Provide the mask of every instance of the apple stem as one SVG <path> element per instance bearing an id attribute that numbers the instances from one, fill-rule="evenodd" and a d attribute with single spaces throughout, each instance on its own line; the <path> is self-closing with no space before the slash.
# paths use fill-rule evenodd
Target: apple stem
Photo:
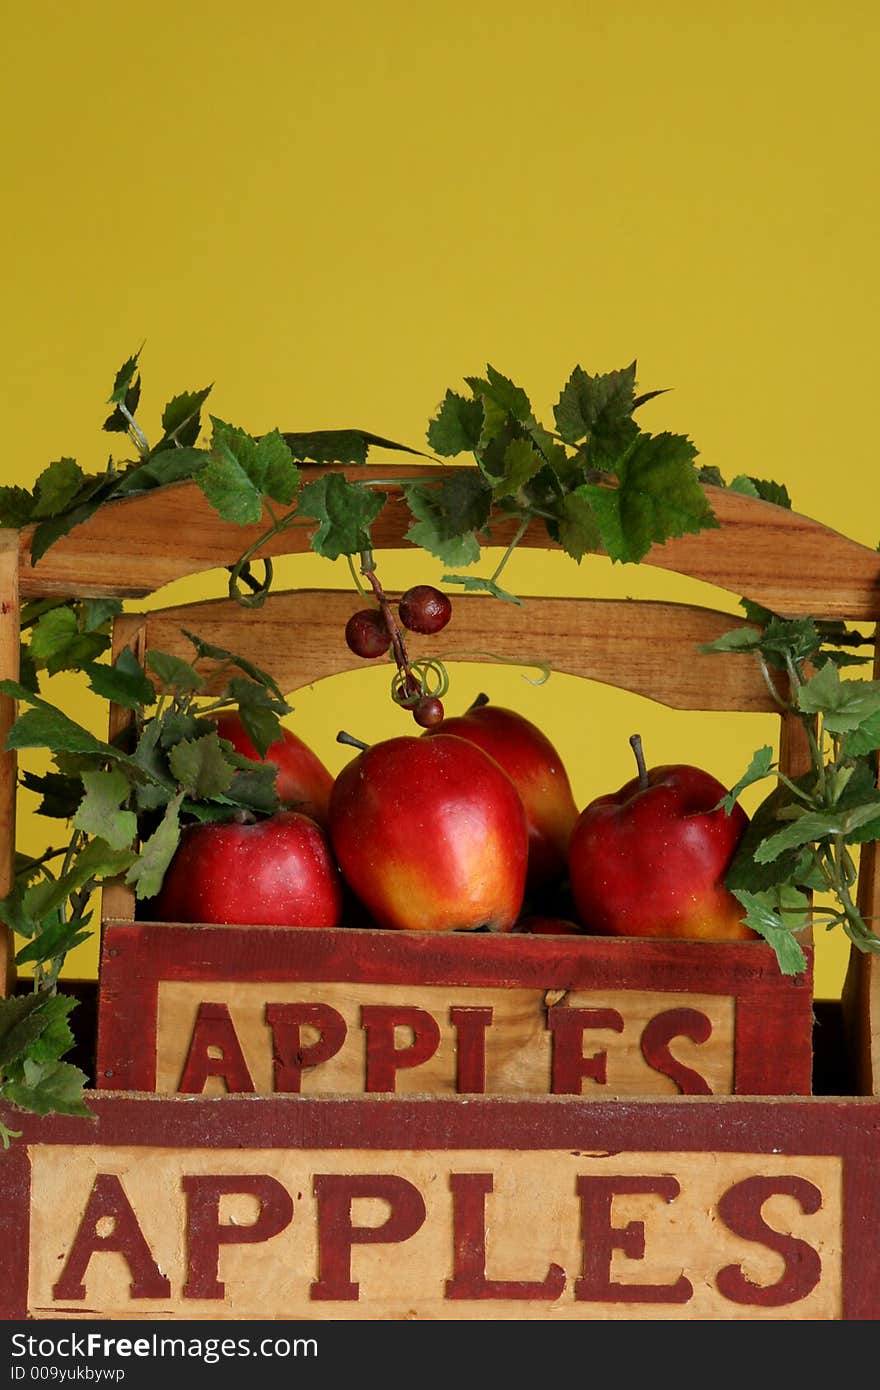
<path id="1" fill-rule="evenodd" d="M 642 744 L 641 736 L 638 734 L 633 734 L 629 740 L 636 759 L 638 770 L 638 778 L 640 790 L 646 790 L 649 784 L 648 774 Z"/>
<path id="2" fill-rule="evenodd" d="M 480 692 L 474 699 L 468 708 L 468 712 L 475 709 L 481 708 L 490 703 L 490 697 L 484 692 Z"/>
<path id="3" fill-rule="evenodd" d="M 366 751 L 370 745 L 358 739 L 345 731 L 339 731 L 335 739 L 339 743 L 355 747 L 361 751 Z"/>

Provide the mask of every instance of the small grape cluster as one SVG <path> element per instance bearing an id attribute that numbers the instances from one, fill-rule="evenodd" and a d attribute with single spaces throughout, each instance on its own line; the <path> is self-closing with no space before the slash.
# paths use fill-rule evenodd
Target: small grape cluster
<path id="1" fill-rule="evenodd" d="M 443 705 L 438 697 L 425 691 L 422 683 L 410 668 L 400 627 L 424 635 L 437 634 L 448 624 L 452 615 L 452 605 L 449 597 L 431 585 L 421 584 L 409 588 L 401 597 L 398 604 L 399 625 L 373 572 L 365 571 L 371 581 L 379 603 L 377 609 L 363 609 L 354 613 L 346 624 L 345 639 L 350 651 L 363 658 L 376 658 L 384 655 L 392 648 L 398 665 L 400 678 L 395 687 L 395 698 L 412 712 L 415 722 L 426 729 L 441 722 L 444 716 Z"/>

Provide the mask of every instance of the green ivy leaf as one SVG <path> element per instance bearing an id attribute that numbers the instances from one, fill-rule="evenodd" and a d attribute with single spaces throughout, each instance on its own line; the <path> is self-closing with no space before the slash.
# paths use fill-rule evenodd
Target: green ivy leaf
<path id="1" fill-rule="evenodd" d="M 744 789 L 770 775 L 774 765 L 774 753 L 771 746 L 765 745 L 754 754 L 746 771 L 740 779 L 718 803 L 713 809 L 723 807 L 728 817 L 732 812 L 739 796 Z"/>
<path id="2" fill-rule="evenodd" d="M 483 425 L 483 407 L 480 399 L 468 399 L 448 389 L 436 415 L 430 422 L 427 433 L 427 440 L 433 451 L 443 457 L 450 457 L 465 452 L 474 452 L 478 447 Z"/>
<path id="3" fill-rule="evenodd" d="M 171 654 L 154 649 L 149 649 L 146 654 L 146 664 L 158 677 L 164 690 L 168 692 L 181 695 L 194 693 L 203 687 L 204 681 L 191 664 Z"/>
<path id="4" fill-rule="evenodd" d="M 34 487 L 34 504 L 31 519 L 38 520 L 58 516 L 70 507 L 82 488 L 85 481 L 84 473 L 74 459 L 62 458 L 50 464 L 39 476 Z"/>
<path id="5" fill-rule="evenodd" d="M 42 963 L 64 955 L 91 935 L 90 931 L 85 929 L 91 920 L 91 914 L 68 921 L 61 920 L 60 915 L 56 914 L 40 923 L 40 931 L 15 955 L 16 964 L 35 963 Z"/>
<path id="6" fill-rule="evenodd" d="M 30 523 L 33 511 L 34 499 L 29 491 L 17 485 L 13 486 L 0 486 L 0 526 L 16 529 L 24 528 Z"/>
<path id="7" fill-rule="evenodd" d="M 404 484 L 403 489 L 410 511 L 416 520 L 406 533 L 406 539 L 436 556 L 446 565 L 458 567 L 472 564 L 479 558 L 480 547 L 477 535 L 486 525 L 491 509 L 492 493 L 479 470 L 474 468 L 456 468 L 438 485 Z"/>
<path id="8" fill-rule="evenodd" d="M 140 355 L 143 349 L 143 344 L 139 351 L 124 362 L 116 374 L 112 393 L 108 400 L 108 404 L 118 404 L 124 401 L 127 392 L 131 386 L 136 373 Z"/>
<path id="9" fill-rule="evenodd" d="M 558 433 L 565 442 L 573 446 L 591 434 L 598 424 L 604 425 L 606 436 L 611 433 L 611 426 L 629 418 L 635 405 L 634 395 L 636 364 L 634 361 L 630 366 L 601 375 L 591 376 L 579 365 L 574 368 L 554 410 Z"/>
<path id="10" fill-rule="evenodd" d="M 871 717 L 880 715 L 880 681 L 842 681 L 835 665 L 827 661 L 797 692 L 797 705 L 803 712 L 822 714 L 825 730 L 830 733 L 850 733 Z"/>
<path id="11" fill-rule="evenodd" d="M 272 691 L 279 702 L 279 713 L 290 713 L 292 707 L 286 703 L 282 692 L 272 676 L 248 660 L 223 648 L 207 642 L 185 629 L 180 629 L 193 645 L 197 654 L 197 659 L 207 659 L 229 664 L 241 670 L 254 681 Z"/>
<path id="12" fill-rule="evenodd" d="M 165 873 L 179 844 L 181 831 L 179 815 L 185 792 L 179 792 L 167 805 L 163 818 L 156 830 L 143 842 L 139 857 L 129 866 L 125 882 L 135 886 L 136 898 L 141 899 L 154 897 L 160 890 Z"/>
<path id="13" fill-rule="evenodd" d="M 746 910 L 744 919 L 747 925 L 763 937 L 774 950 L 782 974 L 791 975 L 802 973 L 806 968 L 806 959 L 800 944 L 793 933 L 804 928 L 808 919 L 808 902 L 805 895 L 793 887 L 784 886 L 757 893 L 741 890 L 734 890 L 735 895 Z"/>
<path id="14" fill-rule="evenodd" d="M 24 1064 L 23 1080 L 17 1082 L 8 1082 L 1 1088 L 4 1098 L 21 1108 L 40 1115 L 57 1113 L 89 1117 L 91 1113 L 82 1098 L 87 1078 L 81 1070 L 64 1061 L 44 1062 L 35 1062 L 28 1060 Z"/>
<path id="15" fill-rule="evenodd" d="M 863 757 L 880 749 L 880 711 L 861 722 L 856 729 L 846 733 L 845 752 L 848 757 Z"/>
<path id="16" fill-rule="evenodd" d="M 827 839 L 832 836 L 841 835 L 849 839 L 850 834 L 869 822 L 876 821 L 880 815 L 880 795 L 871 802 L 842 811 L 808 811 L 765 840 L 755 851 L 755 858 L 758 863 L 768 863 L 777 858 L 782 851 Z"/>
<path id="17" fill-rule="evenodd" d="M 161 424 L 167 441 L 175 441 L 184 446 L 194 445 L 200 431 L 200 414 L 202 406 L 211 392 L 212 385 L 195 392 L 184 392 L 172 398 L 164 407 Z"/>
<path id="18" fill-rule="evenodd" d="M 85 794 L 74 818 L 74 827 L 89 835 L 100 836 L 113 850 L 123 850 L 134 842 L 137 832 L 137 821 L 134 812 L 121 809 L 123 804 L 128 802 L 132 789 L 129 779 L 118 768 L 107 771 L 83 772 L 82 778 Z"/>
<path id="19" fill-rule="evenodd" d="M 95 838 L 90 841 L 78 855 L 67 873 L 55 880 L 44 880 L 29 887 L 24 896 L 24 909 L 35 921 L 40 921 L 61 906 L 72 892 L 82 889 L 91 883 L 114 877 L 128 868 L 137 857 L 133 849 L 114 849 L 101 838 Z"/>
<path id="20" fill-rule="evenodd" d="M 147 708 L 155 704 L 157 697 L 155 689 L 130 649 L 124 648 L 113 666 L 86 662 L 83 668 L 89 679 L 90 689 L 99 696 L 118 705 L 134 710 Z"/>
<path id="21" fill-rule="evenodd" d="M 241 525 L 259 522 L 265 508 L 261 485 L 262 479 L 258 466 L 256 441 L 243 431 L 212 416 L 213 433 L 210 459 L 198 476 L 198 483 L 207 499 L 223 520 Z"/>
<path id="22" fill-rule="evenodd" d="M 51 772 L 41 775 L 34 774 L 26 770 L 21 773 L 21 783 L 28 790 L 40 795 L 42 799 L 36 811 L 37 815 L 49 818 L 68 820 L 74 815 L 82 796 L 82 778 Z"/>
<path id="23" fill-rule="evenodd" d="M 45 1011 L 48 995 L 34 992 L 22 995 L 13 995 L 0 999 L 0 1069 L 6 1069 L 10 1063 L 24 1056 L 31 1043 L 49 1026 L 50 1016 Z"/>
<path id="24" fill-rule="evenodd" d="M 513 439 L 504 449 L 502 473 L 498 474 L 487 474 L 495 499 L 509 497 L 519 492 L 546 464 L 543 457 L 528 439 Z"/>
<path id="25" fill-rule="evenodd" d="M 597 484 L 582 484 L 576 491 L 576 495 L 589 503 L 599 534 L 599 543 L 595 548 L 604 550 L 613 561 L 625 560 L 627 553 L 627 544 L 624 532 L 620 506 L 620 490 Z"/>
<path id="26" fill-rule="evenodd" d="M 318 521 L 319 525 L 312 539 L 312 548 L 319 554 L 333 561 L 343 555 L 356 554 L 371 548 L 370 526 L 384 506 L 387 495 L 347 481 L 341 474 L 333 473 L 322 477 L 305 486 L 299 494 L 298 511 L 300 516 Z"/>
<path id="27" fill-rule="evenodd" d="M 283 730 L 278 713 L 288 712 L 286 705 L 279 706 L 279 702 L 270 696 L 264 685 L 235 677 L 229 681 L 229 693 L 237 705 L 244 729 L 260 756 L 265 756 L 269 748 L 283 737 Z"/>
<path id="28" fill-rule="evenodd" d="M 214 731 L 196 740 L 183 740 L 174 745 L 169 752 L 169 766 L 179 785 L 192 797 L 198 800 L 207 800 L 221 795 L 227 791 L 232 781 L 233 769 L 224 754 L 218 734 Z"/>
<path id="29" fill-rule="evenodd" d="M 598 552 L 602 547 L 602 539 L 591 493 L 585 484 L 566 495 L 560 506 L 557 527 L 559 541 L 568 555 L 579 563 L 585 554 Z"/>
<path id="30" fill-rule="evenodd" d="M 125 755 L 108 744 L 102 742 L 61 712 L 15 682 L 0 680 L 0 692 L 13 698 L 31 702 L 35 707 L 18 716 L 7 737 L 6 749 L 47 748 L 51 751 L 91 755 L 118 760 L 125 760 Z"/>
<path id="31" fill-rule="evenodd" d="M 150 458 L 128 470 L 119 481 L 114 490 L 114 496 L 128 496 L 144 493 L 175 482 L 196 479 L 209 462 L 211 456 L 207 451 L 190 447 L 176 447 L 170 446 L 159 452 L 154 452 Z"/>
<path id="32" fill-rule="evenodd" d="M 273 500 L 284 505 L 289 505 L 294 500 L 301 481 L 301 473 L 294 460 L 290 449 L 277 429 L 260 438 L 256 453 L 257 466 L 260 472 L 262 491 Z"/>
<path id="33" fill-rule="evenodd" d="M 421 451 L 364 430 L 350 429 L 346 430 L 328 430 L 309 432 L 282 432 L 282 437 L 296 460 L 322 464 L 333 463 L 362 465 L 366 463 L 369 449 L 373 447 L 405 452 L 420 457 L 429 457 Z"/>
<path id="34" fill-rule="evenodd" d="M 683 436 L 664 433 L 658 435 L 640 434 L 629 452 L 617 467 L 620 501 L 620 513 L 626 552 L 621 558 L 633 563 L 641 560 L 655 544 L 670 538 L 719 526 L 696 475 L 692 460 L 697 452 L 690 440 Z"/>

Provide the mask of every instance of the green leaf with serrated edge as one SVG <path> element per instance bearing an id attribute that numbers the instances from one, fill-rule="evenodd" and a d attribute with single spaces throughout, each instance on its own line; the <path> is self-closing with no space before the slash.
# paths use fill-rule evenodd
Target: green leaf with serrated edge
<path id="1" fill-rule="evenodd" d="M 68 820 L 73 816 L 82 796 L 82 785 L 80 777 L 73 777 L 51 772 L 41 775 L 34 774 L 26 770 L 21 773 L 21 785 L 27 790 L 41 796 L 42 800 L 36 810 L 37 815 L 49 818 Z"/>
<path id="2" fill-rule="evenodd" d="M 149 459 L 127 471 L 114 489 L 114 496 L 130 496 L 183 480 L 195 479 L 207 465 L 211 456 L 207 451 L 190 447 L 170 447 L 161 452 L 154 452 Z"/>
<path id="3" fill-rule="evenodd" d="M 15 955 L 16 964 L 20 965 L 29 963 L 40 964 L 66 954 L 76 946 L 91 937 L 91 930 L 84 929 L 91 920 L 91 915 L 70 921 L 63 921 L 57 914 L 41 925 L 41 930 Z"/>
<path id="4" fill-rule="evenodd" d="M 522 600 L 503 589 L 490 579 L 475 577 L 444 574 L 441 582 L 459 585 L 467 592 L 479 592 L 488 594 L 501 600 L 521 606 Z"/>
<path id="5" fill-rule="evenodd" d="M 135 415 L 139 405 L 141 393 L 141 376 L 136 376 L 125 394 L 123 399 L 103 422 L 103 430 L 108 432 L 127 433 L 130 426 L 129 416 Z"/>
<path id="6" fill-rule="evenodd" d="M 435 417 L 430 422 L 427 433 L 427 440 L 433 451 L 442 457 L 452 457 L 464 452 L 473 452 L 478 446 L 483 424 L 483 407 L 480 399 L 468 399 L 448 389 Z"/>
<path id="7" fill-rule="evenodd" d="M 276 770 L 274 764 L 259 765 L 251 763 L 247 770 L 237 770 L 225 798 L 233 808 L 238 807 L 269 814 L 278 808 L 280 804 L 276 788 Z"/>
<path id="8" fill-rule="evenodd" d="M 718 523 L 696 476 L 692 461 L 696 451 L 690 440 L 683 436 L 664 433 L 654 436 L 642 433 L 617 468 L 622 526 L 627 550 L 626 559 L 632 563 L 641 560 L 655 544 L 677 536 L 717 527 Z"/>
<path id="9" fill-rule="evenodd" d="M 89 688 L 96 694 L 118 705 L 134 710 L 145 708 L 155 704 L 157 697 L 155 689 L 131 653 L 124 650 L 115 666 L 92 663 L 87 663 L 83 668 L 89 679 Z M 134 661 L 136 671 L 126 669 L 122 664 L 122 658 L 127 655 Z"/>
<path id="10" fill-rule="evenodd" d="M 473 563 L 479 558 L 480 548 L 476 533 L 486 525 L 491 509 L 491 491 L 479 470 L 471 468 L 456 468 L 438 485 L 404 484 L 403 489 L 410 511 L 416 520 L 406 533 L 406 538 L 439 558 L 444 564 L 457 567 Z"/>
<path id="11" fill-rule="evenodd" d="M 619 490 L 597 484 L 584 484 L 575 490 L 577 494 L 590 502 L 600 537 L 599 548 L 603 549 L 613 561 L 624 560 L 627 552 L 620 507 L 620 497 Z"/>
<path id="12" fill-rule="evenodd" d="M 116 374 L 112 393 L 108 400 L 108 404 L 117 404 L 125 399 L 126 393 L 131 386 L 137 370 L 138 361 L 143 348 L 143 344 L 134 355 L 125 361 Z"/>
<path id="13" fill-rule="evenodd" d="M 77 634 L 77 623 L 76 614 L 70 606 L 65 605 L 53 608 L 43 614 L 33 627 L 30 644 L 31 654 L 38 661 L 45 662 L 51 658 L 56 649 L 67 644 Z"/>
<path id="14" fill-rule="evenodd" d="M 526 423 L 533 419 L 531 403 L 526 392 L 509 378 L 487 364 L 486 378 L 469 377 L 464 379 L 474 392 L 495 407 L 500 417 L 510 417 L 521 423 Z"/>
<path id="15" fill-rule="evenodd" d="M 18 716 L 9 733 L 5 745 L 7 749 L 47 748 L 51 751 L 96 755 L 117 760 L 125 760 L 125 756 L 111 746 L 100 741 L 61 712 L 15 682 L 0 680 L 0 692 L 19 700 L 29 700 L 35 707 Z"/>
<path id="16" fill-rule="evenodd" d="M 239 462 L 234 457 L 212 457 L 198 475 L 197 481 L 206 498 L 223 520 L 241 525 L 259 522 L 263 513 L 264 505 L 262 493 Z"/>
<path id="17" fill-rule="evenodd" d="M 213 721 L 199 718 L 190 710 L 168 708 L 157 722 L 160 745 L 167 750 L 183 740 L 193 740 L 210 731 L 214 726 Z"/>
<path id="18" fill-rule="evenodd" d="M 137 821 L 134 813 L 121 807 L 128 801 L 133 789 L 129 780 L 118 768 L 107 771 L 84 772 L 82 778 L 85 794 L 74 818 L 74 827 L 89 835 L 100 836 L 113 850 L 121 850 L 132 844 L 137 834 Z"/>
<path id="19" fill-rule="evenodd" d="M 697 474 L 700 483 L 722 487 L 726 486 L 724 478 L 717 466 L 704 464 L 698 467 Z"/>
<path id="20" fill-rule="evenodd" d="M 71 1064 L 61 1061 L 38 1063 L 26 1061 L 24 1067 L 24 1078 L 17 1082 L 7 1082 L 0 1091 L 4 1098 L 22 1109 L 41 1115 L 56 1113 L 87 1117 L 92 1115 L 82 1098 L 87 1079 L 83 1072 Z"/>
<path id="21" fill-rule="evenodd" d="M 503 459 L 503 472 L 492 479 L 493 487 L 493 495 L 497 498 L 509 497 L 516 493 L 544 467 L 545 461 L 543 457 L 529 440 L 517 439 L 510 442 L 505 449 Z"/>
<path id="22" fill-rule="evenodd" d="M 43 666 L 50 675 L 68 669 L 79 670 L 86 663 L 101 655 L 110 645 L 110 638 L 101 632 L 80 632 L 77 615 L 71 606 L 59 606 L 44 613 L 33 627 L 30 645 L 30 653 L 38 667 Z"/>
<path id="23" fill-rule="evenodd" d="M 198 422 L 201 408 L 211 392 L 212 385 L 198 391 L 181 393 L 169 400 L 164 408 L 161 421 L 166 437 L 177 434 L 192 422 Z"/>
<path id="24" fill-rule="evenodd" d="M 59 515 L 69 508 L 77 497 L 85 481 L 85 476 L 80 467 L 74 459 L 65 457 L 51 463 L 37 478 L 34 488 L 34 504 L 32 514 L 32 520 L 41 520 Z"/>
<path id="25" fill-rule="evenodd" d="M 134 850 L 114 850 L 102 839 L 97 838 L 90 841 L 79 853 L 67 873 L 54 880 L 44 880 L 30 887 L 24 895 L 24 910 L 36 920 L 40 920 L 61 906 L 72 892 L 80 890 L 93 881 L 97 883 L 125 871 L 137 857 Z"/>
<path id="26" fill-rule="evenodd" d="M 764 628 L 769 621 L 778 616 L 765 607 L 747 598 L 742 598 L 739 603 L 744 612 L 747 622 L 757 627 Z"/>
<path id="27" fill-rule="evenodd" d="M 19 658 L 19 683 L 32 694 L 38 694 L 40 689 L 37 668 L 28 646 L 21 644 Z"/>
<path id="28" fill-rule="evenodd" d="M 725 887 L 732 891 L 739 889 L 760 892 L 790 878 L 802 856 L 802 851 L 794 849 L 784 851 L 771 863 L 757 863 L 754 851 L 779 828 L 779 813 L 792 803 L 792 795 L 786 788 L 776 786 L 756 810 L 739 841 L 724 878 Z M 794 780 L 806 792 L 808 777 Z"/>
<path id="29" fill-rule="evenodd" d="M 863 757 L 880 749 L 880 711 L 861 722 L 858 727 L 845 735 L 845 752 L 848 757 Z"/>
<path id="30" fill-rule="evenodd" d="M 292 707 L 285 700 L 283 694 L 274 678 L 268 673 L 240 655 L 205 641 L 197 635 L 185 629 L 180 630 L 193 645 L 197 654 L 197 659 L 207 659 L 230 664 L 243 672 L 254 681 L 272 691 L 278 700 L 283 713 L 292 713 Z"/>
<path id="31" fill-rule="evenodd" d="M 343 555 L 355 554 L 371 548 L 370 526 L 381 511 L 387 498 L 386 494 L 347 481 L 341 474 L 333 473 L 322 477 L 307 485 L 300 491 L 297 510 L 300 516 L 314 519 L 320 523 L 311 541 L 313 551 L 329 559 L 336 559 Z"/>
<path id="32" fill-rule="evenodd" d="M 123 612 L 123 605 L 120 600 L 113 598 L 84 599 L 77 604 L 78 621 L 81 631 L 88 633 L 104 628 L 117 616 Z"/>
<path id="33" fill-rule="evenodd" d="M 181 804 L 185 795 L 181 791 L 167 805 L 162 820 L 157 828 L 142 845 L 139 857 L 126 872 L 126 883 L 135 886 L 136 898 L 141 899 L 154 897 L 160 890 L 165 873 L 178 846 L 181 832 L 179 818 Z"/>
<path id="34" fill-rule="evenodd" d="M 567 444 L 576 444 L 590 433 L 603 415 L 608 420 L 613 417 L 621 418 L 631 414 L 635 401 L 634 394 L 636 365 L 634 361 L 631 366 L 593 377 L 580 366 L 575 367 L 554 408 L 554 415 L 559 435 Z"/>
<path id="35" fill-rule="evenodd" d="M 201 689 L 204 684 L 203 679 L 191 664 L 171 654 L 153 649 L 149 649 L 146 655 L 146 664 L 157 675 L 165 691 L 178 694 L 189 694 Z"/>
<path id="36" fill-rule="evenodd" d="M 294 500 L 301 481 L 301 472 L 294 461 L 290 450 L 278 431 L 275 430 L 261 437 L 257 446 L 257 458 L 262 478 L 262 491 L 273 500 L 284 505 L 289 505 Z"/>
<path id="37" fill-rule="evenodd" d="M 75 998 L 61 994 L 54 994 L 47 997 L 41 1013 L 47 1021 L 47 1025 L 36 1040 L 29 1046 L 28 1053 L 31 1060 L 38 1062 L 57 1061 L 74 1046 L 74 1039 L 68 1020 L 70 1013 L 78 1006 Z M 47 955 L 44 959 L 52 958 Z"/>
<path id="38" fill-rule="evenodd" d="M 756 651 L 760 648 L 761 640 L 761 632 L 747 624 L 736 628 L 707 643 L 699 644 L 697 650 L 703 653 L 744 652 Z"/>
<path id="39" fill-rule="evenodd" d="M 738 475 L 728 484 L 728 490 L 737 493 L 755 498 L 759 498 L 759 493 L 755 483 L 748 475 Z"/>
<path id="40" fill-rule="evenodd" d="M 0 1069 L 5 1069 L 12 1061 L 23 1056 L 32 1043 L 49 1025 L 52 1016 L 45 1011 L 47 999 L 51 996 L 39 993 L 31 993 L 0 998 Z"/>
<path id="41" fill-rule="evenodd" d="M 880 681 L 842 681 L 835 664 L 826 662 L 797 692 L 797 705 L 803 712 L 822 714 L 825 730 L 830 733 L 848 733 L 856 729 L 866 720 L 880 713 Z"/>
<path id="42" fill-rule="evenodd" d="M 880 812 L 880 802 L 843 811 L 826 812 L 822 811 L 805 813 L 765 840 L 755 851 L 755 858 L 758 863 L 772 862 L 784 850 L 827 839 L 838 834 L 848 838 L 851 831 L 857 831 L 860 826 L 877 819 Z"/>
<path id="43" fill-rule="evenodd" d="M 773 481 L 750 476 L 749 480 L 755 488 L 758 498 L 791 511 L 792 504 L 790 496 L 785 485 Z"/>
<path id="44" fill-rule="evenodd" d="M 352 464 L 366 464 L 369 448 L 378 448 L 404 452 L 419 457 L 430 457 L 421 451 L 370 432 L 357 429 L 343 430 L 326 430 L 310 432 L 294 432 L 282 431 L 282 437 L 290 449 L 295 459 L 302 462 Z"/>
<path id="45" fill-rule="evenodd" d="M 32 517 L 34 500 L 30 492 L 22 487 L 16 486 L 0 486 L 0 526 L 19 529 L 28 525 Z"/>
<path id="46" fill-rule="evenodd" d="M 287 711 L 287 706 L 274 699 L 263 685 L 234 676 L 229 683 L 229 694 L 236 703 L 245 730 L 260 756 L 264 756 L 269 748 L 283 737 L 283 730 L 279 716 Z"/>
<path id="47" fill-rule="evenodd" d="M 581 487 L 566 495 L 559 508 L 557 527 L 559 542 L 569 556 L 579 563 L 585 554 L 598 552 L 602 546 L 602 539 L 591 496 Z"/>
<path id="48" fill-rule="evenodd" d="M 746 910 L 744 919 L 747 925 L 764 938 L 776 953 L 781 973 L 791 975 L 802 973 L 806 968 L 806 956 L 793 933 L 807 925 L 807 899 L 795 889 L 784 887 L 757 893 L 739 890 L 734 893 Z"/>
<path id="49" fill-rule="evenodd" d="M 746 771 L 738 781 L 720 801 L 711 809 L 716 810 L 723 807 L 727 815 L 731 815 L 738 798 L 743 790 L 768 776 L 775 765 L 773 748 L 766 744 L 754 754 Z"/>
<path id="50" fill-rule="evenodd" d="M 227 792 L 232 780 L 234 770 L 225 757 L 217 732 L 212 732 L 196 740 L 178 742 L 169 751 L 169 766 L 178 783 L 195 799 L 207 800 Z"/>
<path id="51" fill-rule="evenodd" d="M 146 724 L 131 759 L 151 780 L 146 784 L 136 788 L 136 803 L 139 811 L 155 810 L 168 804 L 176 792 L 176 787 L 169 774 L 166 761 L 159 747 L 161 736 L 172 715 L 166 714 L 160 719 L 152 719 Z"/>

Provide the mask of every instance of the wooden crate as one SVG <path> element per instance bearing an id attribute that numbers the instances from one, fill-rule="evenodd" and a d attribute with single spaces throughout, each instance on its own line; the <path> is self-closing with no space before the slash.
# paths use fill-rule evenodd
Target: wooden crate
<path id="1" fill-rule="evenodd" d="M 5 1202 L 0 1205 L 0 1312 L 9 1317 L 599 1318 L 874 1319 L 878 1316 L 878 1198 L 868 1178 L 880 1141 L 880 1101 L 848 1085 L 841 1095 L 755 1098 L 772 1064 L 734 1034 L 732 1089 L 754 1088 L 752 1095 L 676 1095 L 678 1081 L 653 1066 L 667 1094 L 611 1097 L 583 1072 L 580 1095 L 490 1096 L 412 1095 L 419 1068 L 393 1067 L 396 1094 L 365 1093 L 366 1055 L 357 1095 L 143 1096 L 130 1089 L 157 1064 L 152 1019 L 159 1019 L 160 963 L 147 976 L 127 1051 L 119 1041 L 120 943 L 143 963 L 146 943 L 180 927 L 135 922 L 131 901 L 110 888 L 104 902 L 102 1061 L 129 1089 L 89 1094 L 94 1120 L 4 1116 L 24 1136 L 0 1157 Z M 529 615 L 541 632 L 540 651 L 496 621 L 490 600 L 457 598 L 479 645 L 504 655 L 548 658 L 557 669 L 617 684 L 683 708 L 769 709 L 748 661 L 713 656 L 711 701 L 693 647 L 732 625 L 729 616 L 677 605 L 620 605 L 568 600 L 530 600 Z M 262 529 L 221 523 L 192 484 L 106 507 L 30 567 L 27 533 L 0 533 L 0 677 L 18 675 L 18 595 L 143 596 L 178 578 L 232 562 Z M 875 622 L 880 615 L 880 556 L 803 517 L 733 493 L 707 488 L 720 528 L 658 546 L 647 561 L 750 596 L 778 613 Z M 585 952 L 631 952 L 625 972 L 607 967 L 598 984 L 606 1009 L 657 944 L 544 938 L 552 953 L 535 964 L 531 941 L 516 986 L 542 992 L 546 1013 L 562 1004 L 545 990 L 592 990 Z M 307 669 L 278 673 L 287 688 L 354 666 L 337 641 L 350 596 L 300 593 L 269 609 L 282 629 L 310 614 Z M 847 995 L 852 1054 L 863 1059 L 861 1086 L 880 1093 L 880 991 L 875 963 L 855 954 Z M 219 984 L 232 935 L 193 927 L 174 939 L 174 974 L 209 938 L 214 941 L 184 985 Z M 204 604 L 176 612 L 180 624 L 247 654 L 248 619 Z M 0 893 L 12 882 L 15 759 L 0 752 Z M 126 615 L 116 638 L 142 652 L 154 637 L 174 651 L 171 615 Z M 639 661 L 624 634 L 657 630 L 683 654 L 672 689 L 662 686 L 672 662 Z M 339 931 L 335 941 L 356 947 L 366 974 L 371 953 L 411 951 L 408 934 Z M 373 533 L 377 550 L 404 546 L 405 516 L 394 489 Z M 248 928 L 250 985 L 278 984 L 265 963 L 279 942 Z M 859 900 L 875 916 L 879 884 L 873 847 L 863 848 Z M 780 761 L 792 773 L 804 765 L 799 724 L 781 721 Z M 275 539 L 266 553 L 306 552 L 309 538 L 297 528 Z M 426 956 L 478 949 L 474 940 L 420 943 Z M 413 988 L 482 988 L 485 980 L 457 974 Z M 500 970 L 508 941 L 490 937 L 481 966 Z M 1 933 L 0 978 L 14 979 L 9 934 Z M 433 470 L 383 466 L 383 477 L 426 478 Z M 332 647 L 314 626 L 316 605 L 335 633 Z M 492 542 L 509 542 L 516 523 L 498 522 Z M 755 964 L 765 947 L 745 942 L 740 959 Z M 14 706 L 0 697 L 0 731 L 12 722 Z M 548 546 L 536 525 L 522 543 Z M 168 538 L 185 535 L 187 550 L 168 549 Z M 321 952 L 319 933 L 310 935 L 311 960 Z M 352 982 L 328 981 L 313 968 L 311 986 Z M 641 986 L 666 995 L 655 974 Z M 265 665 L 265 630 L 253 655 Z M 724 948 L 699 946 L 703 963 Z M 395 972 L 363 984 L 394 984 Z"/>
<path id="2" fill-rule="evenodd" d="M 769 947 L 757 942 L 721 943 L 485 933 L 430 934 L 359 929 L 244 928 L 110 922 L 103 929 L 96 1077 L 100 1088 L 197 1094 L 217 1092 L 570 1094 L 596 1098 L 613 1094 L 810 1094 L 812 1072 L 812 972 L 784 978 Z"/>
<path id="3" fill-rule="evenodd" d="M 0 1212 L 0 1317 L 15 1318 L 295 1319 L 876 1320 L 880 1317 L 880 1196 L 872 1175 L 880 1156 L 880 1100 L 610 1100 L 586 1106 L 577 1100 L 231 1098 L 183 1099 L 90 1095 L 94 1120 L 4 1116 L 25 1133 L 2 1158 L 4 1202 Z"/>

